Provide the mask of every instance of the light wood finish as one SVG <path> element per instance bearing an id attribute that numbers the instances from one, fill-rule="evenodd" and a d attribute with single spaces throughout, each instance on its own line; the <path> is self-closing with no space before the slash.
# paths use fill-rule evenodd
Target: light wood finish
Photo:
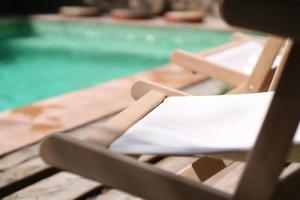
<path id="1" fill-rule="evenodd" d="M 244 81 L 247 77 L 245 74 L 229 69 L 221 65 L 211 62 L 204 58 L 193 54 L 193 53 L 186 52 L 181 50 L 176 50 L 176 51 L 172 53 L 171 58 L 172 62 L 189 70 L 194 72 L 201 73 L 215 79 L 221 80 L 227 83 L 234 85 L 238 85 L 244 82 Z"/>
<path id="2" fill-rule="evenodd" d="M 208 179 L 208 180 L 203 183 L 214 188 L 230 194 L 234 194 L 235 191 L 239 181 L 244 169 L 245 165 L 245 163 L 241 162 L 234 162 L 213 176 Z"/>
<path id="3" fill-rule="evenodd" d="M 245 90 L 245 92 L 257 92 L 261 88 L 264 83 L 265 78 L 271 71 L 271 67 L 275 58 L 279 52 L 285 40 L 282 38 L 271 36 L 266 39 L 265 45 L 256 65 L 254 70 L 250 77 L 244 74 L 227 68 L 219 64 L 214 63 L 208 60 L 201 56 L 190 53 L 184 51 L 178 50 L 173 53 L 171 57 L 172 62 L 191 71 L 204 74 L 212 78 L 218 79 L 238 87 L 237 91 Z M 246 38 L 246 36 L 241 36 L 237 34 L 236 37 L 239 38 L 241 37 L 240 42 L 237 38 L 237 42 L 234 46 L 240 45 L 251 40 L 251 38 Z"/>
<path id="4" fill-rule="evenodd" d="M 220 171 L 226 167 L 229 163 L 222 162 L 224 161 L 220 159 L 218 159 L 207 157 L 203 157 L 194 162 L 190 165 L 175 174 L 178 174 L 184 177 L 188 177 L 190 179 L 198 182 L 199 181 L 203 182 L 205 181 L 212 176 L 216 174 L 216 172 Z"/>
<path id="5" fill-rule="evenodd" d="M 285 48 L 283 52 L 281 61 L 275 74 L 274 73 L 274 78 L 271 83 L 270 85 L 270 89 L 268 90 L 272 91 L 276 91 L 275 90 L 278 84 L 279 78 L 280 77 L 281 77 L 282 72 L 285 66 L 286 61 L 290 52 L 291 46 L 292 46 L 292 42 L 289 38 L 289 40 L 287 40 Z"/>
<path id="6" fill-rule="evenodd" d="M 145 80 L 137 80 L 133 85 L 131 89 L 131 94 L 134 99 L 137 100 L 145 95 L 152 90 L 157 91 L 162 93 L 166 96 L 188 96 L 189 94 L 175 89 L 158 84 L 157 83 Z"/>
<path id="7" fill-rule="evenodd" d="M 271 67 L 273 63 L 281 48 L 285 41 L 283 38 L 273 37 L 269 37 L 262 52 L 254 70 L 251 75 L 246 82 L 245 86 L 248 92 L 258 92 L 262 87 L 264 83 L 265 78 L 271 70 Z"/>
<path id="8" fill-rule="evenodd" d="M 129 128 L 139 120 L 160 104 L 164 100 L 166 96 L 165 94 L 155 91 L 151 91 L 145 95 L 137 101 L 135 101 L 132 105 L 128 107 L 120 113 L 108 121 L 103 127 L 89 135 L 86 140 L 99 145 L 107 147 L 115 140 L 119 137 Z"/>
<path id="9" fill-rule="evenodd" d="M 2 199 L 5 200 L 12 200 L 16 199 L 21 200 L 39 199 L 48 200 L 56 200 L 75 199 L 85 192 L 96 188 L 100 186 L 101 184 L 95 181 L 85 179 L 77 175 L 66 172 L 63 172 L 56 174 L 47 179 L 45 179 L 19 191 Z M 52 187 L 54 185 L 57 187 Z"/>
<path id="10" fill-rule="evenodd" d="M 218 191 L 208 187 L 180 177 L 170 173 L 137 161 L 129 157 L 113 153 L 103 148 L 96 145 L 92 145 L 86 142 L 56 134 L 44 141 L 40 151 L 41 155 L 45 159 L 47 163 L 83 176 L 93 180 L 99 181 L 106 185 L 112 186 L 150 200 L 155 199 L 173 200 L 190 199 L 223 200 L 230 199 L 230 196 L 225 193 Z M 83 171 L 82 164 L 83 162 L 85 166 Z M 71 156 L 75 153 L 76 151 L 76 156 Z"/>

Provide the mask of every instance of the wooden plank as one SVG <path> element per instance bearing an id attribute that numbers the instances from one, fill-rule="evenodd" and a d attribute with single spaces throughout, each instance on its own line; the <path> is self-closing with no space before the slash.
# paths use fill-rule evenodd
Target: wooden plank
<path id="1" fill-rule="evenodd" d="M 239 181 L 243 172 L 245 167 L 245 163 L 235 162 L 234 163 L 230 165 L 203 183 L 205 184 L 225 192 L 233 194 L 237 187 Z M 287 166 L 281 174 L 279 179 L 282 179 L 289 175 L 295 171 L 300 169 L 300 164 L 298 163 L 291 163 L 291 164 Z"/>
<path id="2" fill-rule="evenodd" d="M 34 197 L 40 199 L 75 199 L 99 188 L 103 185 L 98 182 L 92 181 L 70 173 L 66 172 L 60 172 L 33 184 L 12 194 L 5 197 L 4 199 L 30 199 Z M 140 159 L 145 162 L 151 160 L 154 156 L 145 156 Z M 21 170 L 18 172 L 27 171 L 20 168 L 23 166 L 18 166 L 20 167 L 14 169 L 14 171 Z M 39 158 L 34 159 L 34 163 L 39 162 L 45 163 Z M 46 164 L 41 164 L 37 166 L 39 167 Z"/>
<path id="3" fill-rule="evenodd" d="M 66 200 L 69 199 L 74 199 L 81 195 L 87 191 L 94 189 L 101 185 L 97 182 L 82 178 L 80 176 L 65 172 L 61 172 L 48 178 L 36 183 L 17 192 L 2 199 L 5 200 L 11 200 L 15 199 L 22 200 L 41 199 L 45 200 L 62 199 Z"/>
<path id="4" fill-rule="evenodd" d="M 30 193 L 34 190 L 41 190 L 39 195 L 35 194 L 38 198 L 44 199 L 48 196 L 48 192 L 53 190 L 57 193 L 56 195 L 60 197 L 66 196 L 70 193 L 78 197 L 82 195 L 91 191 L 95 190 L 99 185 L 96 187 L 85 179 L 75 178 L 77 179 L 70 179 L 69 173 L 59 173 L 53 176 L 57 178 L 50 177 L 51 179 L 46 178 L 40 182 L 27 187 L 30 189 L 23 189 L 19 188 L 19 184 L 25 179 L 35 179 L 37 175 L 45 172 L 50 170 L 52 168 L 47 165 L 42 161 L 38 155 L 38 145 L 34 145 L 30 147 L 26 147 L 25 149 L 31 149 L 30 154 L 26 154 L 27 151 L 21 155 L 21 150 L 6 156 L 4 160 L 0 159 L 0 165 L 2 161 L 5 165 L 6 163 L 19 155 L 19 160 L 25 160 L 24 162 L 21 162 L 9 169 L 5 168 L 6 170 L 0 173 L 1 181 L 0 193 L 7 192 L 7 186 L 11 191 L 11 184 L 16 189 L 14 190 L 21 189 L 19 191 L 6 197 L 9 198 L 19 198 L 18 194 L 19 195 L 32 197 L 26 192 Z M 107 119 L 98 120 L 98 121 L 68 132 L 67 133 L 78 138 L 84 138 L 86 134 L 100 127 Z M 71 192 L 67 189 L 56 191 L 56 189 L 60 187 L 60 184 L 68 184 L 73 181 L 76 181 L 80 186 L 84 186 L 85 190 L 80 190 L 76 195 Z M 143 156 L 140 160 L 146 161 L 151 160 L 154 156 Z M 48 184 L 49 190 L 42 190 L 43 186 Z M 23 187 L 29 184 L 27 181 Z M 70 187 L 70 191 L 75 188 Z M 28 157 L 28 161 L 24 159 Z M 76 184 L 75 182 L 71 184 Z"/>
<path id="5" fill-rule="evenodd" d="M 248 76 L 240 72 L 232 70 L 221 65 L 207 60 L 205 57 L 199 56 L 195 54 L 187 52 L 180 50 L 178 50 L 173 53 L 171 58 L 173 63 L 174 62 L 178 65 L 190 70 L 191 71 L 204 74 L 215 79 L 221 80 L 229 84 L 235 85 L 239 85 L 246 81 L 248 77 Z"/>
<path id="6" fill-rule="evenodd" d="M 1 158 L 0 161 L 0 173 L 5 171 L 24 162 L 25 161 L 30 159 L 36 156 L 39 148 L 39 144 L 35 145 L 33 145 L 26 147 L 19 151 L 17 151 Z"/>
<path id="7" fill-rule="evenodd" d="M 24 178 L 25 177 L 31 176 L 48 168 L 50 167 L 46 164 L 44 162 L 41 158 L 37 157 L 35 157 L 27 161 L 0 173 L 1 180 L 0 184 L 0 188 L 4 188 L 6 186 Z"/>
<path id="8" fill-rule="evenodd" d="M 57 171 L 43 162 L 39 156 L 39 144 L 35 144 L 24 148 L 24 152 L 22 149 L 7 155 L 0 159 L 0 164 L 2 171 L 0 171 L 0 198 L 9 194 L 13 192 L 51 175 Z M 83 138 L 91 131 L 93 131 L 101 126 L 102 126 L 103 122 L 107 120 L 106 118 L 70 131 L 64 133 L 69 134 L 77 138 Z"/>
<path id="9" fill-rule="evenodd" d="M 201 198 L 206 199 L 223 200 L 232 198 L 228 194 L 194 182 L 175 175 L 172 173 L 147 165 L 127 156 L 122 155 L 111 152 L 105 148 L 96 145 L 92 145 L 88 143 L 77 139 L 56 134 L 44 141 L 41 150 L 41 154 L 47 163 L 52 164 L 63 169 L 67 169 L 72 172 L 97 181 L 100 181 L 106 185 L 118 188 L 124 191 L 149 199 L 168 199 L 173 200 L 178 199 L 197 199 Z M 80 163 L 85 163 L 85 168 L 80 167 Z M 62 149 L 64 149 L 64 154 L 60 153 Z M 47 157 L 43 156 L 45 152 L 47 153 Z M 76 156 L 70 156 L 76 152 Z M 68 148 L 64 147 L 68 144 Z"/>
<path id="10" fill-rule="evenodd" d="M 141 200 L 141 198 L 133 196 L 129 194 L 119 190 L 113 189 L 110 190 L 96 197 L 94 200 Z"/>
<path id="11" fill-rule="evenodd" d="M 233 194 L 236 188 L 241 175 L 244 169 L 245 164 L 240 162 L 235 162 L 230 165 L 212 177 L 203 183 L 205 184 L 225 192 L 227 192 L 231 194 Z"/>
<path id="12" fill-rule="evenodd" d="M 197 160 L 197 158 L 193 157 L 168 157 L 155 164 L 156 167 L 163 169 L 167 171 L 175 173 L 181 170 L 187 166 L 192 164 L 193 162 Z M 136 197 L 132 195 L 116 189 L 111 189 L 95 198 L 95 200 L 141 200 L 141 198 L 137 197 Z M 173 161 L 175 158 L 177 162 L 175 166 L 173 162 Z"/>
<path id="13" fill-rule="evenodd" d="M 158 92 L 153 90 L 148 93 L 137 101 L 134 102 L 128 107 L 113 117 L 102 127 L 92 132 L 87 136 L 86 140 L 99 145 L 107 147 L 115 140 L 119 137 L 129 128 L 144 116 L 156 107 L 162 102 L 163 102 L 166 96 L 165 94 Z"/>

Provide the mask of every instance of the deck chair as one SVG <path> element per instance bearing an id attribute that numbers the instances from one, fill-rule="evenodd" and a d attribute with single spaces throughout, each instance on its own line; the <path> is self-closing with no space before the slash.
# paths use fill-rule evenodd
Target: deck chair
<path id="1" fill-rule="evenodd" d="M 271 38 L 266 44 L 263 52 L 261 55 L 259 60 L 263 60 L 266 62 L 263 62 L 259 61 L 257 67 L 256 67 L 258 71 L 259 71 L 263 70 L 260 68 L 264 68 L 265 70 L 264 76 L 269 77 L 265 75 L 267 75 L 271 65 L 272 65 L 273 60 L 270 58 L 274 58 L 277 53 L 279 52 L 280 48 L 282 45 L 284 40 L 280 38 Z M 137 83 L 133 85 L 132 90 L 132 94 L 135 99 L 138 99 L 144 95 L 148 92 L 152 90 L 156 90 L 161 92 L 169 96 L 188 95 L 188 94 L 175 90 L 158 85 L 153 83 L 142 81 L 138 81 Z M 264 80 L 267 79 L 262 77 L 261 79 L 260 77 L 261 83 L 257 85 L 261 88 L 266 81 Z M 254 82 L 255 79 L 251 78 L 249 80 L 245 80 L 246 84 L 244 85 L 249 85 Z M 224 47 L 221 47 L 216 49 L 210 52 L 222 52 L 223 49 L 224 51 Z M 229 45 L 231 46 L 241 44 L 240 42 L 238 43 L 233 43 Z M 269 60 L 268 58 L 267 60 L 265 56 L 266 52 L 268 52 Z M 243 40 L 249 40 L 249 38 L 245 38 L 245 36 L 243 36 Z M 258 73 L 256 71 L 253 76 L 257 76 Z M 260 64 L 262 63 L 266 64 L 264 65 Z M 274 53 L 270 53 L 270 52 L 270 51 Z M 212 55 L 212 53 L 209 54 Z"/>
<path id="2" fill-rule="evenodd" d="M 108 151 L 100 145 L 107 145 L 113 138 L 110 136 L 116 137 L 115 133 L 123 129 L 128 129 L 127 119 L 135 121 L 142 116 L 144 116 L 155 107 L 162 102 L 167 95 L 160 92 L 153 91 L 148 93 L 135 103 L 115 118 L 109 122 L 119 127 L 117 128 L 104 128 L 102 133 L 107 134 L 105 138 L 94 134 L 90 142 L 98 144 L 94 145 L 60 135 L 52 136 L 45 140 L 41 148 L 41 155 L 47 162 L 54 165 L 102 182 L 103 183 L 149 199 L 231 199 L 232 196 L 192 182 L 155 168 L 142 163 L 136 162 L 134 159 Z M 234 197 L 236 199 L 252 199 L 253 195 L 257 199 L 268 199 L 274 190 L 277 177 L 282 168 L 286 156 L 288 152 L 288 147 L 292 141 L 292 137 L 298 125 L 299 119 L 299 108 L 295 111 L 293 106 L 297 105 L 293 95 L 290 91 L 288 85 L 291 83 L 299 83 L 296 74 L 299 75 L 299 71 L 289 66 L 288 70 L 283 71 L 281 80 L 277 91 L 274 96 L 268 113 L 261 132 L 254 147 L 249 163 L 237 192 Z M 294 114 L 289 116 L 290 122 L 285 126 L 278 126 L 281 117 L 275 116 L 273 112 L 278 112 L 278 108 L 277 104 L 284 102 L 291 99 L 287 107 L 288 112 L 284 109 L 279 109 L 280 112 Z M 291 45 L 291 57 L 286 64 L 287 66 L 295 64 L 296 56 L 299 50 L 295 45 Z M 256 185 L 253 181 L 253 171 L 257 173 L 257 169 L 261 170 L 259 178 L 263 181 Z M 268 100 L 257 101 L 267 103 L 262 108 L 268 107 L 272 94 L 267 93 L 262 96 Z M 276 137 L 273 139 L 270 129 L 270 122 L 275 122 L 278 129 L 272 130 Z M 266 155 L 270 155 L 270 159 L 267 159 L 267 168 L 259 168 L 255 167 L 256 164 L 263 167 Z M 290 184 L 297 179 L 292 177 L 281 184 Z M 265 183 L 264 192 L 257 185 L 261 186 Z M 271 166 L 276 170 L 271 170 L 272 173 L 267 173 Z M 250 183 L 250 189 L 245 187 L 245 183 Z M 279 149 L 273 148 L 265 143 L 274 145 Z M 287 147 L 281 152 L 280 145 Z M 285 130 L 288 134 L 279 134 Z M 257 99 L 252 96 L 247 98 Z M 208 99 L 209 104 L 213 99 Z M 225 153 L 222 149 L 219 153 Z M 256 189 L 260 192 L 255 194 Z M 274 151 L 264 151 L 269 149 Z M 255 95 L 263 95 L 261 94 L 252 94 Z M 275 163 L 275 167 L 271 164 Z"/>
<path id="3" fill-rule="evenodd" d="M 217 47 L 203 53 L 199 57 L 181 50 L 178 50 L 172 53 L 171 58 L 172 62 L 177 65 L 193 72 L 202 73 L 208 77 L 213 78 L 232 84 L 234 88 L 228 93 L 244 93 L 268 91 L 271 82 L 277 66 L 282 55 L 287 52 L 284 47 L 286 44 L 286 39 L 275 36 L 268 36 L 264 42 L 247 35 L 239 33 L 234 33 L 232 42 Z M 189 95 L 189 94 L 151 83 L 148 81 L 138 81 L 132 88 L 132 97 L 136 100 L 143 96 L 152 89 L 160 91 L 167 94 L 168 96 Z M 246 75 L 227 68 L 222 66 L 222 64 L 215 65 L 210 61 L 206 61 L 207 57 L 213 58 L 214 61 L 228 63 L 230 59 L 233 59 L 232 54 L 227 52 L 234 52 L 236 56 L 240 54 L 235 52 L 241 49 L 247 49 L 247 54 L 243 53 L 241 56 L 247 61 L 252 56 L 251 63 L 240 62 L 239 65 L 248 65 L 248 70 L 250 67 L 251 75 Z M 279 56 L 281 50 L 285 51 Z M 237 66 L 230 68 L 239 68 Z"/>
<path id="4" fill-rule="evenodd" d="M 103 127 L 104 133 L 98 134 L 93 134 L 88 137 L 88 140 L 94 142 L 98 142 L 105 146 L 110 146 L 110 144 L 122 134 L 130 127 L 142 118 L 163 101 L 166 97 L 171 96 L 189 96 L 186 93 L 170 88 L 159 85 L 149 81 L 137 81 L 132 87 L 132 94 L 133 98 L 137 100 L 134 105 L 129 107 L 119 114 L 112 119 L 107 122 L 107 124 Z M 269 73 L 272 69 L 273 62 L 276 56 L 280 50 L 284 42 L 284 39 L 273 37 L 267 40 L 266 44 L 253 73 L 248 80 L 245 77 L 245 85 L 250 85 L 257 84 L 259 89 L 259 91 L 263 91 L 264 85 L 267 79 L 269 83 Z M 114 128 L 115 124 L 119 124 L 117 130 Z M 125 152 L 123 153 L 138 154 L 142 154 L 135 152 L 136 153 Z M 259 72 L 264 71 L 264 73 L 259 74 Z M 124 118 L 129 120 L 124 121 Z M 260 83 L 257 83 L 259 79 Z M 155 154 L 159 154 L 156 151 Z M 165 155 L 163 152 L 161 155 Z M 167 155 L 173 155 L 171 153 Z"/>
<path id="5" fill-rule="evenodd" d="M 285 39 L 275 36 L 269 36 L 263 39 L 237 32 L 232 35 L 232 42 L 225 44 L 206 52 L 203 54 L 194 54 L 181 50 L 177 50 L 172 53 L 171 58 L 173 63 L 194 73 L 200 73 L 225 82 L 231 84 L 234 88 L 226 94 L 250 93 L 268 91 L 273 91 L 276 84 L 274 82 L 271 87 L 271 80 L 275 81 L 279 78 L 272 79 L 282 57 L 287 51 L 285 46 L 287 43 Z M 202 158 L 194 162 L 177 173 L 179 175 L 198 181 L 204 181 L 206 180 L 227 166 L 233 164 L 232 161 L 206 158 Z M 280 73 L 282 67 L 276 72 Z"/>
<path id="6" fill-rule="evenodd" d="M 280 55 L 278 53 L 284 43 L 284 39 L 279 37 L 271 36 L 267 37 L 266 40 L 259 39 L 239 33 L 235 33 L 233 36 L 233 42 L 224 45 L 225 48 L 220 47 L 219 49 L 209 52 L 203 56 L 191 53 L 181 50 L 174 51 L 171 56 L 171 61 L 175 64 L 194 73 L 200 73 L 215 79 L 220 80 L 237 88 L 241 92 L 245 93 L 254 92 L 258 92 L 261 87 L 261 84 L 265 84 L 267 90 L 269 83 L 264 83 L 254 80 L 261 77 L 266 77 L 262 75 L 260 76 L 258 74 L 268 73 L 269 81 L 273 76 L 277 65 L 280 59 Z M 250 76 L 255 68 L 262 65 L 264 66 L 269 65 L 270 61 L 274 63 L 271 71 L 269 68 L 262 68 L 262 71 L 256 71 L 257 76 Z M 247 86 L 245 84 L 246 80 L 253 78 L 253 82 L 249 81 Z M 239 92 L 234 90 L 231 92 Z M 226 47 L 230 46 L 230 48 Z"/>
<path id="7" fill-rule="evenodd" d="M 189 95 L 180 91 L 147 81 L 137 81 L 132 87 L 132 95 L 137 101 L 122 112 L 114 117 L 106 123 L 98 133 L 92 134 L 86 139 L 89 141 L 107 147 L 112 147 L 116 151 L 132 155 L 150 154 L 161 155 L 172 155 L 195 156 L 200 156 L 195 152 L 186 152 L 181 149 L 178 151 L 164 149 L 160 151 L 148 151 L 146 150 L 136 151 L 141 147 L 135 146 L 134 142 L 125 140 L 117 140 L 124 134 L 124 136 L 131 135 L 130 133 L 126 135 L 125 132 L 138 121 L 142 121 L 141 119 L 164 101 L 168 96 L 187 96 Z M 267 66 L 258 65 L 248 80 L 247 78 L 244 85 L 254 84 L 253 80 L 260 80 L 261 82 L 259 91 L 263 91 L 263 84 L 266 78 L 260 77 L 253 78 L 252 76 L 258 76 L 258 71 L 262 71 L 262 69 L 267 72 L 272 69 L 271 67 L 273 63 L 270 58 Z M 222 149 L 222 157 L 235 160 L 242 160 L 244 152 L 241 151 L 231 153 L 230 151 L 225 153 Z M 279 40 L 278 45 L 276 50 L 273 55 L 268 55 L 274 58 L 279 51 L 283 40 Z M 146 146 L 147 137 L 143 142 L 141 137 L 140 141 L 135 144 L 141 144 L 142 148 Z M 220 104 L 222 107 L 222 103 L 225 99 L 221 98 L 220 100 L 217 100 L 216 104 Z M 205 102 L 197 104 L 200 105 L 199 110 L 203 109 L 202 106 L 207 106 Z M 268 52 L 275 48 L 269 49 L 268 44 L 263 51 Z M 198 97 L 195 101 L 202 102 L 200 101 L 206 97 Z M 212 152 L 212 156 L 214 154 L 220 155 L 220 152 Z M 288 51 L 285 51 L 284 57 L 288 55 Z M 162 124 L 166 122 L 168 117 L 162 121 Z M 264 77 L 268 77 L 268 73 L 264 73 Z M 205 155 L 209 155 L 209 151 L 205 151 Z M 142 130 L 133 130 L 136 132 L 140 132 Z M 127 146 L 132 146 L 130 147 L 135 150 L 131 150 Z M 142 134 L 142 137 L 146 137 L 146 134 Z M 271 93 L 268 97 L 264 98 L 271 98 Z M 190 104 L 193 105 L 193 98 Z M 138 126 L 143 129 L 143 125 Z M 263 56 L 260 60 L 265 59 Z M 277 69 L 281 70 L 282 66 Z M 194 118 L 198 116 L 190 116 Z M 138 137 L 134 136 L 136 140 Z M 157 113 L 161 115 L 161 112 Z M 188 119 L 184 121 L 189 121 Z"/>
<path id="8" fill-rule="evenodd" d="M 48 163 L 53 164 L 61 168 L 66 169 L 84 176 L 121 189 L 149 199 L 197 199 L 200 197 L 204 199 L 229 199 L 230 196 L 221 192 L 212 190 L 204 186 L 202 186 L 160 170 L 128 158 L 111 152 L 106 150 L 97 143 L 97 145 L 88 144 L 76 139 L 68 138 L 61 135 L 57 135 L 49 138 L 42 145 L 41 153 Z M 259 101 L 260 96 L 269 100 L 273 94 L 258 94 L 236 95 L 236 97 L 257 101 L 256 106 L 266 111 L 266 106 L 261 105 L 262 102 L 267 103 L 267 101 Z M 225 158 L 237 159 L 244 158 L 245 152 L 240 150 L 238 151 L 222 151 L 220 152 L 213 152 L 214 156 Z M 295 155 L 300 151 L 294 150 L 295 154 L 293 159 L 299 160 L 299 155 Z M 171 190 L 172 193 L 159 191 L 163 188 L 167 191 Z M 145 106 L 140 99 L 138 106 Z M 158 93 L 149 94 L 149 96 L 155 97 Z M 209 97 L 208 103 L 215 99 Z M 143 188 L 137 187 L 139 182 Z M 96 142 L 95 137 L 91 142 Z M 258 99 L 253 97 L 257 95 Z M 216 103 L 215 106 L 223 100 Z M 205 107 L 203 101 L 201 104 Z M 243 104 L 241 108 L 246 107 Z M 254 108 L 252 106 L 250 110 Z M 177 192 L 179 192 L 179 197 Z"/>

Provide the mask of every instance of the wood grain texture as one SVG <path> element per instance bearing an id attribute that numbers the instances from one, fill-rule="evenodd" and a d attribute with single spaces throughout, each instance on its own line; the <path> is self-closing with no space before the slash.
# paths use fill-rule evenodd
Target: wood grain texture
<path id="1" fill-rule="evenodd" d="M 143 117 L 146 115 L 161 103 L 162 103 L 166 96 L 165 94 L 158 92 L 153 90 L 148 93 L 137 101 L 134 102 L 129 106 L 106 122 L 104 126 L 93 132 L 89 134 L 86 140 L 101 146 L 109 147 L 112 142 L 118 138 L 129 128 Z"/>
<path id="2" fill-rule="evenodd" d="M 65 172 L 61 172 L 41 181 L 36 183 L 2 199 L 5 200 L 11 200 L 15 199 L 24 200 L 30 200 L 34 199 L 41 200 L 49 200 L 60 199 L 69 200 L 74 199 L 80 196 L 86 192 L 100 186 L 100 183 L 83 178 L 77 175 Z"/>
<path id="3" fill-rule="evenodd" d="M 26 147 L 21 150 L 12 153 L 5 156 L 0 159 L 0 166 L 2 166 L 3 171 L 0 171 L 0 193 L 8 193 L 15 188 L 15 190 L 25 187 L 29 184 L 39 180 L 52 174 L 56 172 L 52 167 L 43 162 L 39 156 L 39 144 Z M 105 118 L 89 124 L 70 131 L 64 132 L 64 134 L 69 134 L 77 138 L 85 138 L 88 133 L 95 130 L 102 126 L 103 122 L 107 121 L 107 118 Z"/>
<path id="4" fill-rule="evenodd" d="M 154 166 L 167 171 L 175 173 L 181 170 L 192 163 L 197 160 L 197 158 L 191 157 L 169 157 L 160 161 L 154 165 Z M 119 190 L 113 189 L 112 189 L 98 196 L 95 200 L 142 200 L 141 198 L 137 197 Z M 176 160 L 176 163 L 174 163 L 174 160 Z"/>
<path id="5" fill-rule="evenodd" d="M 232 70 L 221 65 L 207 60 L 205 57 L 201 57 L 192 53 L 187 52 L 180 50 L 178 50 L 173 53 L 171 58 L 173 62 L 180 66 L 181 66 L 194 72 L 201 73 L 212 78 L 216 79 L 221 80 L 229 84 L 235 85 L 239 85 L 244 82 L 247 78 L 247 75 L 244 74 L 240 72 Z"/>
<path id="6" fill-rule="evenodd" d="M 0 173 L 10 169 L 34 157 L 38 154 L 39 146 L 39 144 L 35 145 L 32 145 L 24 148 L 20 151 L 17 151 L 10 154 L 2 157 L 0 160 Z"/>
<path id="7" fill-rule="evenodd" d="M 159 169 L 137 161 L 130 157 L 110 152 L 109 150 L 100 146 L 90 144 L 86 142 L 77 139 L 56 134 L 44 141 L 41 147 L 40 153 L 47 163 L 55 166 L 59 168 L 64 169 L 76 174 L 79 174 L 92 180 L 99 181 L 108 186 L 115 187 L 127 192 L 149 199 L 163 199 L 167 200 L 196 199 L 202 198 L 208 200 L 220 200 L 231 199 L 228 194 L 213 189 L 203 185 L 196 184 L 195 182 L 182 178 L 164 170 Z M 82 163 L 84 163 L 85 168 L 82 168 Z M 76 156 L 70 156 L 76 152 Z M 68 145 L 68 149 L 64 147 Z"/>
<path id="8" fill-rule="evenodd" d="M 26 177 L 32 176 L 39 172 L 40 172 L 49 168 L 49 167 L 41 158 L 37 157 L 36 157 L 29 160 L 9 169 L 5 171 L 0 173 L 0 192 L 2 187 L 9 185 Z"/>

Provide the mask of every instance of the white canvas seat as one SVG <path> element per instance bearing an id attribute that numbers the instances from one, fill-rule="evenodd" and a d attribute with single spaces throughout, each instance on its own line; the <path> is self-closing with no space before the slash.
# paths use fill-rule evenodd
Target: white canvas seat
<path id="1" fill-rule="evenodd" d="M 158 106 L 130 128 L 110 145 L 109 149 L 120 153 L 135 154 L 151 154 L 174 155 L 198 155 L 210 153 L 244 151 L 251 149 L 256 139 L 273 96 L 273 92 L 260 93 L 233 95 L 201 96 L 168 97 Z M 299 129 L 294 140 L 298 145 L 300 142 L 300 133 Z"/>
<path id="2" fill-rule="evenodd" d="M 228 69 L 238 72 L 242 73 L 248 76 L 251 75 L 251 74 L 255 67 L 263 50 L 263 46 L 261 42 L 255 40 L 252 40 L 245 42 L 228 49 L 223 50 L 218 53 L 211 55 L 205 57 L 207 60 L 220 65 Z M 273 69 L 277 67 L 280 61 L 281 57 L 280 53 L 274 61 L 274 62 L 272 66 Z"/>

